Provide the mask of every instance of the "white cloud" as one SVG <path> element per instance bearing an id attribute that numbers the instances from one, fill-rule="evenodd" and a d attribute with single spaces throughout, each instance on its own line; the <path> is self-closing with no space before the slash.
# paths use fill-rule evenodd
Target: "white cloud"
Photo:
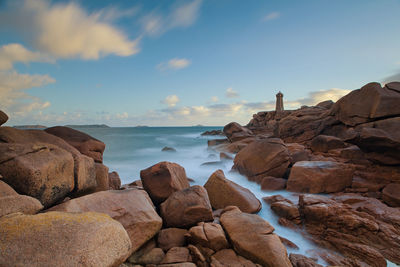
<path id="1" fill-rule="evenodd" d="M 0 47 L 0 70 L 8 70 L 13 68 L 13 64 L 17 62 L 27 63 L 32 62 L 54 62 L 54 59 L 42 53 L 38 52 L 33 52 L 27 49 L 23 46 L 16 43 L 8 44 Z"/>
<path id="2" fill-rule="evenodd" d="M 180 100 L 178 96 L 176 95 L 170 95 L 165 98 L 165 99 L 161 101 L 161 103 L 166 104 L 170 107 L 172 107 L 176 106 L 176 105 Z"/>
<path id="3" fill-rule="evenodd" d="M 163 62 L 157 65 L 157 69 L 164 71 L 171 69 L 171 70 L 175 70 L 182 69 L 188 67 L 191 63 L 191 61 L 187 59 L 183 58 L 173 58 L 167 62 Z"/>
<path id="4" fill-rule="evenodd" d="M 399 72 L 397 73 L 396 73 L 383 79 L 382 83 L 386 84 L 387 83 L 396 81 L 400 82 L 400 72 Z"/>
<path id="5" fill-rule="evenodd" d="M 57 58 L 73 58 L 96 59 L 109 54 L 114 54 L 120 56 L 129 56 L 139 52 L 138 44 L 139 40 L 131 40 L 121 31 L 112 25 L 107 21 L 111 17 L 119 14 L 107 15 L 107 20 L 101 13 L 95 13 L 89 14 L 77 4 L 73 2 L 69 3 L 59 3 L 50 5 L 49 1 L 41 0 L 32 1 L 26 0 L 20 4 L 10 4 L 7 12 L 2 13 L 3 21 L 23 32 L 37 49 L 44 53 L 49 54 Z"/>
<path id="6" fill-rule="evenodd" d="M 163 15 L 159 14 L 154 11 L 141 18 L 144 32 L 148 35 L 153 36 L 158 36 L 166 32 L 175 28 L 185 28 L 191 26 L 197 19 L 199 15 L 200 7 L 203 0 L 194 0 L 179 6 L 175 6 L 171 12 L 167 15 Z"/>
<path id="7" fill-rule="evenodd" d="M 239 96 L 239 94 L 230 87 L 229 89 L 228 87 L 225 93 L 226 97 L 230 98 L 234 98 Z"/>
<path id="8" fill-rule="evenodd" d="M 39 87 L 56 82 L 53 78 L 47 75 L 38 75 L 20 74 L 14 71 L 0 71 L 0 102 L 4 110 L 11 118 L 18 117 L 30 116 L 32 112 L 40 111 L 49 107 L 51 102 L 41 100 L 40 98 L 32 96 L 25 92 L 28 89 L 34 87 Z"/>
<path id="9" fill-rule="evenodd" d="M 213 96 L 210 98 L 211 102 L 215 103 L 219 101 L 219 98 L 217 96 Z"/>
<path id="10" fill-rule="evenodd" d="M 264 22 L 273 20 L 277 19 L 282 15 L 278 12 L 272 12 L 270 13 L 269 13 L 262 18 L 263 23 Z"/>

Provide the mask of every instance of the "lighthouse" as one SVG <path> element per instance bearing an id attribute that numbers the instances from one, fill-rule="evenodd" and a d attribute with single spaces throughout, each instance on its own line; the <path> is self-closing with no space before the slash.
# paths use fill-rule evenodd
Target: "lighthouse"
<path id="1" fill-rule="evenodd" d="M 279 91 L 276 95 L 276 110 L 275 110 L 278 114 L 278 112 L 282 112 L 284 110 L 283 101 L 283 94 Z"/>

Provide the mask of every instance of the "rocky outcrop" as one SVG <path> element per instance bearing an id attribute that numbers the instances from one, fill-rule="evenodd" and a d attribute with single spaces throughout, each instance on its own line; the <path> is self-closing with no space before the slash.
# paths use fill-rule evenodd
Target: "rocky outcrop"
<path id="1" fill-rule="evenodd" d="M 289 258 L 293 266 L 294 267 L 321 267 L 323 266 L 319 264 L 313 260 L 303 255 L 299 254 L 293 254 L 293 253 L 289 255 Z"/>
<path id="2" fill-rule="evenodd" d="M 230 239 L 235 251 L 240 255 L 256 263 L 269 267 L 276 267 L 283 266 L 290 267 L 292 266 L 287 255 L 286 249 L 276 234 L 273 234 L 274 228 L 267 222 L 257 215 L 242 213 L 237 207 L 226 208 L 220 219 L 222 225 Z"/>
<path id="3" fill-rule="evenodd" d="M 102 142 L 85 133 L 79 131 L 68 127 L 62 126 L 58 126 L 45 129 L 46 132 L 53 135 L 58 137 L 64 140 L 69 144 L 74 147 L 83 154 L 93 158 L 95 162 L 102 163 L 103 161 L 103 153 L 105 149 L 105 144 Z"/>
<path id="4" fill-rule="evenodd" d="M 347 125 L 353 126 L 379 119 L 391 117 L 400 115 L 400 94 L 399 83 L 397 82 L 387 84 L 383 89 L 379 83 L 374 82 L 368 84 L 357 90 L 351 92 L 336 102 L 332 109 L 332 113 L 338 120 Z"/>
<path id="5" fill-rule="evenodd" d="M 118 173 L 115 171 L 108 173 L 109 187 L 109 189 L 115 190 L 119 190 L 121 187 L 121 180 Z"/>
<path id="6" fill-rule="evenodd" d="M 7 122 L 8 121 L 8 117 L 7 114 L 0 110 L 0 126 Z"/>
<path id="7" fill-rule="evenodd" d="M 166 152 L 177 152 L 175 148 L 171 147 L 164 147 L 164 149 L 163 147 L 161 151 Z"/>
<path id="8" fill-rule="evenodd" d="M 30 196 L 36 198 L 46 207 L 47 207 L 61 200 L 74 189 L 74 163 L 73 158 L 70 153 L 58 147 L 51 145 L 15 144 L 0 143 L 0 172 L 3 176 L 3 180 L 14 188 L 18 193 Z"/>
<path id="9" fill-rule="evenodd" d="M 354 172 L 354 167 L 350 165 L 331 161 L 301 161 L 294 164 L 291 170 L 289 178 L 287 182 L 287 190 L 290 191 L 310 193 L 330 193 L 343 191 L 347 187 L 351 186 Z"/>
<path id="10" fill-rule="evenodd" d="M 149 194 L 154 203 L 157 205 L 166 200 L 174 192 L 190 187 L 184 168 L 179 165 L 175 163 L 167 162 L 160 162 L 140 172 L 141 180 L 144 188 Z"/>
<path id="11" fill-rule="evenodd" d="M 17 213 L 5 216 L 0 218 L 0 246 L 2 249 L 0 260 L 0 266 L 9 266 L 10 262 L 14 266 L 94 266 L 118 266 L 128 257 L 131 246 L 130 240 L 126 232 L 120 223 L 111 219 L 108 215 L 97 213 L 75 213 L 49 212 L 35 215 L 24 215 Z"/>
<path id="12" fill-rule="evenodd" d="M 266 139 L 255 141 L 244 148 L 235 156 L 233 169 L 236 169 L 240 173 L 247 176 L 251 180 L 257 180 L 257 177 L 273 176 L 274 177 L 283 177 L 290 163 L 288 150 L 282 140 L 275 138 L 269 138 L 271 139 Z"/>
<path id="13" fill-rule="evenodd" d="M 254 135 L 251 130 L 247 129 L 249 128 L 244 127 L 239 124 L 235 122 L 232 122 L 228 124 L 223 128 L 223 131 L 227 138 L 232 142 L 240 141 L 241 140 L 250 137 L 254 136 Z"/>
<path id="14" fill-rule="evenodd" d="M 38 144 L 50 144 L 58 147 L 70 153 L 74 160 L 74 193 L 79 195 L 84 194 L 96 187 L 95 168 L 93 159 L 81 154 L 80 152 L 62 139 L 47 133 L 41 130 L 22 130 L 9 127 L 0 127 L 0 142 L 13 144 L 11 143 L 31 144 L 29 145 Z"/>
<path id="15" fill-rule="evenodd" d="M 161 217 L 163 218 L 165 227 L 173 227 L 184 228 L 192 226 L 199 222 L 205 222 L 213 220 L 212 208 L 205 188 L 201 186 L 196 185 L 174 193 L 164 202 L 160 205 Z"/>
<path id="16" fill-rule="evenodd" d="M 255 196 L 251 191 L 231 181 L 226 178 L 222 170 L 218 170 L 212 174 L 204 186 L 207 191 L 211 204 L 214 209 L 222 209 L 228 206 L 237 206 L 241 211 L 249 213 L 254 213 L 258 212 L 261 208 L 261 203 Z"/>
<path id="17" fill-rule="evenodd" d="M 223 136 L 225 135 L 223 131 L 221 130 L 209 130 L 211 131 L 206 131 L 202 133 L 201 132 L 201 136 L 212 136 L 219 135 Z"/>
<path id="18" fill-rule="evenodd" d="M 125 190 L 117 190 L 103 191 L 84 196 L 79 198 L 75 198 L 51 208 L 50 211 L 77 212 L 98 212 L 107 214 L 112 218 L 120 222 L 127 232 L 132 244 L 131 251 L 132 252 L 136 250 L 155 235 L 161 229 L 162 221 L 155 210 L 150 200 L 148 195 L 144 190 L 132 189 Z"/>

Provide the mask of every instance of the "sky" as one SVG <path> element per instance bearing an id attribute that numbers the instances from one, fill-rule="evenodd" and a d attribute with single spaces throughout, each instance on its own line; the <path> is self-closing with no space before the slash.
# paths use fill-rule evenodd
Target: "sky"
<path id="1" fill-rule="evenodd" d="M 48 126 L 72 124 L 106 124 L 112 126 L 180 126 L 205 125 L 222 126 L 234 120 L 245 125 L 257 111 L 273 110 L 275 106 L 275 94 L 280 90 L 284 95 L 285 109 L 293 109 L 330 99 L 335 101 L 352 90 L 374 81 L 383 83 L 400 79 L 400 0 L 306 0 L 302 1 L 232 0 L 144 0 L 94 1 L 0 0 L 0 109 L 6 112 L 10 118 L 6 125 L 39 124 Z"/>

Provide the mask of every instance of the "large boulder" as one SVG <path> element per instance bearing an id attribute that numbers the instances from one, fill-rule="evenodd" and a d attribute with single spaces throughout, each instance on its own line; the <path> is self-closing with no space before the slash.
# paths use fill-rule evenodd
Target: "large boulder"
<path id="1" fill-rule="evenodd" d="M 45 129 L 46 132 L 55 136 L 59 137 L 78 150 L 83 154 L 93 158 L 95 162 L 102 163 L 103 161 L 103 153 L 105 149 L 105 144 L 102 142 L 87 134 L 71 128 L 63 126 L 58 126 Z"/>
<path id="2" fill-rule="evenodd" d="M 340 121 L 347 125 L 352 126 L 382 118 L 391 117 L 400 115 L 400 91 L 398 85 L 400 83 L 388 83 L 383 89 L 379 83 L 374 82 L 367 84 L 360 89 L 351 92 L 336 102 L 332 109 L 332 114 Z"/>
<path id="3" fill-rule="evenodd" d="M 103 191 L 84 196 L 79 198 L 75 198 L 51 208 L 50 211 L 77 212 L 86 212 L 90 211 L 95 212 L 99 212 L 107 214 L 114 219 L 120 222 L 127 232 L 131 240 L 132 244 L 131 252 L 135 251 L 147 241 L 157 234 L 157 232 L 161 229 L 162 221 L 155 210 L 147 194 L 144 190 L 132 189 L 128 189 L 124 190 L 115 190 Z"/>
<path id="4" fill-rule="evenodd" d="M 211 205 L 205 188 L 201 186 L 196 185 L 183 190 L 175 192 L 164 202 L 160 205 L 161 216 L 163 219 L 166 227 L 173 227 L 184 228 L 192 226 L 199 222 L 213 221 L 213 217 Z"/>
<path id="5" fill-rule="evenodd" d="M 222 170 L 218 170 L 212 174 L 204 186 L 207 191 L 211 204 L 214 209 L 222 209 L 228 206 L 237 206 L 241 211 L 249 213 L 254 213 L 258 212 L 261 208 L 261 203 L 255 196 L 251 191 L 231 181 L 226 178 Z"/>
<path id="6" fill-rule="evenodd" d="M 240 255 L 254 262 L 267 267 L 278 267 L 283 266 L 288 267 L 292 266 L 289 260 L 286 249 L 279 238 L 279 235 L 273 234 L 274 228 L 269 223 L 257 215 L 251 214 L 243 213 L 237 208 L 227 208 L 220 218 L 221 223 L 230 239 L 235 251 Z"/>
<path id="7" fill-rule="evenodd" d="M 2 177 L 0 174 L 0 198 L 3 197 L 15 195 L 18 195 L 18 193 L 11 187 L 6 183 L 3 181 L 1 181 Z"/>
<path id="8" fill-rule="evenodd" d="M 154 203 L 157 205 L 166 200 L 174 192 L 190 187 L 186 174 L 185 169 L 181 166 L 175 163 L 167 162 L 161 162 L 141 171 L 140 174 L 142 183 L 144 188 L 149 194 Z"/>
<path id="9" fill-rule="evenodd" d="M 224 133 L 231 142 L 235 142 L 249 137 L 254 136 L 254 135 L 250 129 L 246 128 L 235 122 L 231 122 L 224 127 L 223 130 Z"/>
<path id="10" fill-rule="evenodd" d="M 290 175 L 287 184 L 287 190 L 290 191 L 310 193 L 330 193 L 343 191 L 347 187 L 351 186 L 353 177 L 354 169 L 351 165 L 330 161 L 301 161 L 295 163 L 291 169 Z"/>
<path id="11" fill-rule="evenodd" d="M 55 145 L 71 153 L 74 159 L 74 193 L 79 195 L 94 189 L 96 187 L 95 170 L 94 162 L 92 158 L 82 155 L 79 151 L 59 137 L 47 133 L 41 130 L 22 130 L 9 127 L 0 127 L 0 141 L 7 143 L 16 143 L 31 144 L 35 143 Z"/>
<path id="12" fill-rule="evenodd" d="M 0 126 L 7 122 L 8 121 L 8 117 L 7 114 L 0 110 Z"/>
<path id="13" fill-rule="evenodd" d="M 290 163 L 290 160 L 288 150 L 282 140 L 274 138 L 255 141 L 244 148 L 235 156 L 233 168 L 237 170 L 242 174 L 247 176 L 251 180 L 257 176 L 264 176 L 283 177 Z"/>
<path id="14" fill-rule="evenodd" d="M 14 144 L 0 143 L 0 172 L 3 176 L 3 180 L 14 188 L 18 193 L 37 198 L 46 208 L 61 200 L 74 189 L 74 164 L 72 155 L 66 151 L 58 147 L 51 145 L 19 144 Z"/>
<path id="15" fill-rule="evenodd" d="M 0 218 L 0 246 L 2 249 L 0 260 L 0 266 L 35 266 L 39 267 L 44 266 L 97 266 L 117 266 L 123 262 L 129 255 L 131 245 L 130 240 L 126 232 L 120 223 L 111 219 L 108 215 L 90 212 L 88 213 L 75 213 L 49 212 L 35 215 L 25 215 L 18 213 L 8 215 Z"/>

